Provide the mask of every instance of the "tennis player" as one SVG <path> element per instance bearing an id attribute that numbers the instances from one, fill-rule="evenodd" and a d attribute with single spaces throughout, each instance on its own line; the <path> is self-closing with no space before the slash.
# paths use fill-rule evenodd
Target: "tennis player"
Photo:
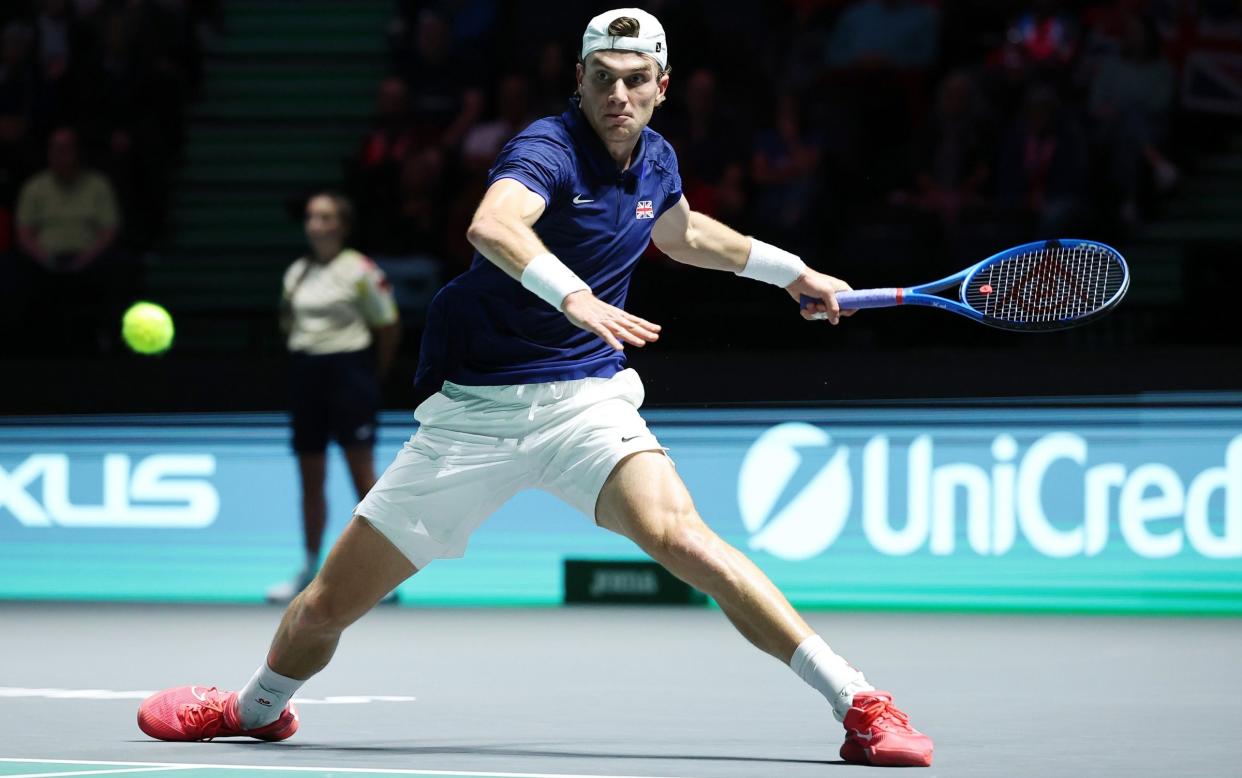
<path id="1" fill-rule="evenodd" d="M 541 488 L 561 498 L 605 528 L 630 538 L 672 573 L 714 598 L 731 622 L 754 645 L 784 662 L 827 700 L 847 731 L 840 755 L 849 762 L 879 765 L 930 765 L 933 745 L 891 701 L 812 630 L 762 572 L 705 525 L 663 448 L 638 413 L 644 391 L 637 373 L 625 367 L 624 348 L 656 342 L 661 326 L 624 310 L 630 277 L 650 239 L 676 261 L 774 284 L 797 300 L 804 294 L 825 301 L 801 310 L 804 319 L 823 312 L 833 324 L 840 320 L 834 294 L 848 285 L 810 269 L 797 256 L 730 229 L 691 209 L 682 193 L 675 153 L 647 124 L 668 89 L 668 46 L 660 21 L 640 9 L 616 9 L 593 18 L 585 30 L 577 71 L 577 96 L 564 114 L 535 122 L 503 148 L 467 235 L 478 251 L 471 269 L 443 288 L 431 305 L 415 385 L 423 399 L 415 411 L 420 427 L 362 502 L 317 576 L 286 610 L 264 664 L 238 693 L 194 686 L 166 690 L 143 701 L 138 724 L 147 735 L 172 741 L 234 736 L 283 741 L 299 727 L 291 696 L 329 662 L 342 632 L 402 581 L 437 559 L 461 557 L 471 533 L 488 516 L 522 488 Z"/>

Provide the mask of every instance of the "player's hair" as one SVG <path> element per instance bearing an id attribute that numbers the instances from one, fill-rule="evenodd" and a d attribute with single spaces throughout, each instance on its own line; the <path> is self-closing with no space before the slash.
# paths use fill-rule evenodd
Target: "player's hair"
<path id="1" fill-rule="evenodd" d="M 613 36 L 628 37 L 638 37 L 640 29 L 640 24 L 638 20 L 632 17 L 623 16 L 617 18 L 610 23 L 608 30 L 609 34 Z"/>
<path id="2" fill-rule="evenodd" d="M 312 194 L 306 201 L 307 206 L 313 200 L 321 197 L 329 199 L 333 204 L 338 218 L 344 230 L 344 236 L 348 237 L 354 223 L 354 207 L 351 200 L 341 192 L 334 190 L 322 190 Z"/>

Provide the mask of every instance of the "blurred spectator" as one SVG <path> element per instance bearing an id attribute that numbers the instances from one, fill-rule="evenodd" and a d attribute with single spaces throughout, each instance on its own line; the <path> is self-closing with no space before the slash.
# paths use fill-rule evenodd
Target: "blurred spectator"
<path id="1" fill-rule="evenodd" d="M 996 50 L 1005 36 L 1006 29 L 1010 21 L 1011 4 L 997 2 L 993 0 L 956 0 L 941 5 L 940 38 L 941 65 L 948 68 L 974 67 L 986 60 L 989 52 Z"/>
<path id="2" fill-rule="evenodd" d="M 897 204 L 909 204 L 919 210 L 937 215 L 947 227 L 956 225 L 962 210 L 982 205 L 991 174 L 995 151 L 992 129 L 973 76 L 967 70 L 950 72 L 940 83 L 932 116 L 929 122 L 915 138 L 915 186 L 913 192 L 899 192 L 894 199 Z"/>
<path id="3" fill-rule="evenodd" d="M 421 139 L 437 143 L 446 148 L 455 148 L 481 114 L 484 100 L 477 73 L 479 51 L 454 49 L 449 22 L 442 14 L 425 7 L 418 15 L 412 38 L 399 40 L 395 54 L 398 73 L 408 86 L 414 125 Z"/>
<path id="4" fill-rule="evenodd" d="M 797 0 L 783 4 L 788 13 L 781 24 L 772 26 L 768 34 L 768 59 L 777 64 L 771 69 L 779 75 L 780 81 L 787 91 L 801 92 L 815 87 L 826 58 L 831 52 L 829 42 L 831 38 L 834 17 L 828 11 L 828 3 L 821 0 Z"/>
<path id="5" fill-rule="evenodd" d="M 494 163 L 496 156 L 505 143 L 535 119 L 529 109 L 529 81 L 524 75 L 510 74 L 503 77 L 497 88 L 496 103 L 497 116 L 493 120 L 475 125 L 465 136 L 461 151 L 463 163 L 468 170 L 475 173 L 484 172 Z"/>
<path id="6" fill-rule="evenodd" d="M 359 157 L 359 163 L 363 169 L 372 170 L 388 165 L 399 164 L 419 143 L 410 124 L 409 93 L 404 81 L 396 77 L 388 77 L 381 82 L 376 99 L 376 111 L 371 132 L 365 139 Z"/>
<path id="7" fill-rule="evenodd" d="M 822 123 L 826 126 L 828 150 L 835 164 L 855 171 L 868 196 L 879 196 L 908 179 L 910 128 L 917 125 L 926 109 L 926 81 L 937 58 L 939 17 L 937 8 L 912 0 L 865 0 L 845 8 L 833 27 L 826 52 L 827 74 L 816 87 L 816 105 L 822 109 Z"/>
<path id="8" fill-rule="evenodd" d="M 115 195 L 109 182 L 97 172 L 81 168 L 77 135 L 70 129 L 60 129 L 51 136 L 48 148 L 48 169 L 34 177 L 24 185 L 19 196 L 17 217 L 19 242 L 26 255 L 48 271 L 74 273 L 86 270 L 111 247 L 117 236 L 119 217 Z"/>
<path id="9" fill-rule="evenodd" d="M 1003 53 L 1007 65 L 1018 68 L 1059 68 L 1068 65 L 1075 55 L 1079 34 L 1079 24 L 1072 14 L 1065 10 L 1059 0 L 1035 0 L 1033 8 L 1020 14 L 1008 29 Z"/>
<path id="10" fill-rule="evenodd" d="M 1107 166 L 1108 178 L 1120 202 L 1119 215 L 1124 224 L 1132 224 L 1138 221 L 1138 196 L 1144 166 L 1149 169 L 1156 187 L 1163 191 L 1173 186 L 1179 178 L 1178 170 L 1163 154 L 1158 145 L 1167 131 L 1174 87 L 1174 72 L 1170 64 L 1161 57 L 1159 37 L 1152 21 L 1130 16 L 1121 25 L 1121 46 L 1117 55 L 1101 57 L 1091 82 L 1088 99 L 1089 114 L 1094 124 L 1097 145 Z"/>
<path id="11" fill-rule="evenodd" d="M 736 116 L 725 111 L 718 99 L 718 86 L 715 72 L 707 68 L 698 68 L 691 73 L 673 94 L 666 116 L 660 117 L 661 131 L 678 152 L 679 167 L 686 196 L 696 210 L 736 223 L 745 209 L 744 164 L 747 145 L 744 123 Z"/>
<path id="12" fill-rule="evenodd" d="M 1151 5 L 1150 0 L 1113 0 L 1092 5 L 1082 13 L 1084 32 L 1082 38 L 1080 58 L 1092 66 L 1101 57 L 1113 57 L 1119 55 L 1126 32 L 1126 28 L 1134 17 L 1143 14 L 1145 7 Z"/>
<path id="13" fill-rule="evenodd" d="M 430 147 L 407 158 L 401 167 L 396 198 L 397 207 L 396 218 L 391 230 L 391 242 L 384 253 L 399 255 L 426 253 L 443 256 L 442 236 L 447 200 L 444 189 L 445 175 L 445 161 L 443 153 L 436 147 Z"/>
<path id="14" fill-rule="evenodd" d="M 778 100 L 774 126 L 758 133 L 752 158 L 752 176 L 757 188 L 757 215 L 762 222 L 774 229 L 776 239 L 792 246 L 805 243 L 810 233 L 808 218 L 816 209 L 819 186 L 818 170 L 822 156 L 822 136 L 804 126 L 798 99 L 792 95 L 782 95 Z"/>
<path id="15" fill-rule="evenodd" d="M 535 64 L 532 91 L 532 100 L 533 114 L 539 118 L 558 115 L 566 109 L 567 101 L 574 90 L 573 71 L 565 66 L 569 60 L 561 43 L 554 40 L 545 43 L 539 48 Z"/>
<path id="16" fill-rule="evenodd" d="M 937 54 L 937 11 L 930 6 L 908 0 L 864 0 L 843 11 L 833 29 L 828 45 L 827 62 L 834 67 L 863 67 L 925 68 L 933 65 Z"/>
<path id="17" fill-rule="evenodd" d="M 182 112 L 188 94 L 192 94 L 201 78 L 201 54 L 192 19 L 184 7 L 185 0 L 130 0 L 127 23 L 133 28 L 134 47 L 140 62 L 144 64 L 145 78 L 151 82 L 146 99 L 152 102 L 151 111 L 163 123 L 162 132 L 180 149 L 183 124 Z"/>
<path id="18" fill-rule="evenodd" d="M 497 0 L 438 0 L 434 5 L 436 11 L 445 21 L 450 30 L 451 44 L 454 49 L 465 50 L 487 44 L 494 35 L 500 8 Z M 402 41 L 418 23 L 420 14 L 430 4 L 423 0 L 397 0 L 398 13 L 390 25 L 389 36 L 396 41 Z"/>
<path id="19" fill-rule="evenodd" d="M 441 7 L 451 19 L 454 50 L 475 50 L 487 46 L 494 34 L 499 12 L 499 0 L 442 0 Z"/>
<path id="20" fill-rule="evenodd" d="M 51 137 L 48 148 L 48 169 L 34 176 L 21 190 L 17 210 L 17 236 L 25 261 L 18 264 L 26 315 L 43 324 L 31 328 L 51 340 L 48 348 L 81 352 L 107 348 L 123 300 L 121 295 L 132 287 L 133 272 L 121 253 L 114 250 L 120 217 L 112 187 L 102 175 L 82 167 L 76 134 L 70 129 L 58 129 Z"/>
<path id="21" fill-rule="evenodd" d="M 34 110 L 39 84 L 39 79 L 33 56 L 34 32 L 28 25 L 22 22 L 14 21 L 6 25 L 0 35 L 0 118 L 21 120 L 23 133 Z M 7 129 L 4 133 L 3 140 L 8 140 L 17 133 Z"/>
<path id="22" fill-rule="evenodd" d="M 398 164 L 385 169 L 384 175 L 370 178 L 370 187 L 359 191 L 365 198 L 366 206 L 359 215 L 359 225 L 367 231 L 359 236 L 359 245 L 371 254 L 392 257 L 426 254 L 442 258 L 446 232 L 444 216 L 449 206 L 445 172 L 447 162 L 444 153 L 436 145 L 409 152 Z"/>
<path id="23" fill-rule="evenodd" d="M 998 194 L 1003 204 L 1025 221 L 1029 218 L 1042 237 L 1070 234 L 1084 219 L 1087 176 L 1087 157 L 1086 142 L 1080 127 L 1061 106 L 1055 88 L 1045 84 L 1036 84 L 1027 90 L 1020 115 L 1009 128 L 1002 145 L 998 167 Z"/>
<path id="24" fill-rule="evenodd" d="M 163 233 L 167 211 L 167 190 L 171 184 L 170 169 L 178 156 L 184 121 L 181 107 L 185 99 L 182 77 L 173 61 L 144 44 L 143 4 L 137 4 L 122 11 L 103 10 L 97 20 L 100 33 L 100 50 L 81 57 L 75 67 L 76 95 L 72 112 L 82 133 L 82 144 L 111 176 L 127 217 L 125 240 L 132 245 L 150 247 Z"/>
<path id="25" fill-rule="evenodd" d="M 355 230 L 359 245 L 368 252 L 379 254 L 400 253 L 393 246 L 392 232 L 396 221 L 396 192 L 401 169 L 406 159 L 419 149 L 419 140 L 411 124 L 408 89 L 400 78 L 394 76 L 384 79 L 379 86 L 371 131 L 364 139 L 357 156 L 348 163 L 349 190 L 358 204 L 357 224 Z"/>
<path id="26" fill-rule="evenodd" d="M 105 147 L 99 155 L 100 168 L 112 184 L 124 217 L 120 242 L 131 249 L 149 250 L 165 235 L 167 227 L 167 199 L 171 182 L 161 138 L 156 130 L 148 126 L 139 126 L 132 129 L 119 127 L 112 130 Z"/>
<path id="27" fill-rule="evenodd" d="M 6 25 L 0 38 L 0 211 L 6 211 L 16 193 L 17 183 L 31 173 L 30 160 L 36 156 L 33 121 L 40 88 L 38 74 L 33 55 L 34 32 L 27 24 L 14 21 Z M 0 246 L 1 251 L 8 246 Z"/>
<path id="28" fill-rule="evenodd" d="M 1012 94 L 1035 81 L 1063 86 L 1067 84 L 1071 65 L 1077 52 L 1080 38 L 1080 26 L 1075 16 L 1063 8 L 1060 0 L 1034 0 L 1030 9 L 1020 12 L 1007 28 L 1004 41 L 992 55 L 992 64 L 998 67 L 1003 75 L 1008 93 Z"/>
<path id="29" fill-rule="evenodd" d="M 43 76 L 48 83 L 54 83 L 60 80 L 69 70 L 72 54 L 73 32 L 70 15 L 71 9 L 67 0 L 43 0 L 40 12 L 36 22 L 38 31 L 40 63 Z"/>

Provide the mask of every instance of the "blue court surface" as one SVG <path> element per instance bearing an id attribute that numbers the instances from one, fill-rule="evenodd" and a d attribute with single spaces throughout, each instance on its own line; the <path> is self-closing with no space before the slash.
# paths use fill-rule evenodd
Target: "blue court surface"
<path id="1" fill-rule="evenodd" d="M 221 740 L 203 744 L 149 741 L 135 726 L 137 705 L 148 692 L 182 683 L 239 687 L 261 660 L 281 611 L 268 606 L 0 603 L 0 720 L 0 777 L 169 774 L 223 778 L 244 775 L 373 775 L 727 778 L 739 776 L 821 776 L 859 769 L 839 761 L 840 728 L 825 703 L 782 665 L 745 644 L 718 611 L 707 608 L 577 607 L 534 609 L 379 608 L 347 632 L 334 661 L 300 694 L 301 729 L 285 743 Z M 1242 623 L 1235 619 L 818 612 L 808 614 L 813 627 L 899 703 L 938 744 L 931 776 L 1238 776 L 1242 722 Z"/>

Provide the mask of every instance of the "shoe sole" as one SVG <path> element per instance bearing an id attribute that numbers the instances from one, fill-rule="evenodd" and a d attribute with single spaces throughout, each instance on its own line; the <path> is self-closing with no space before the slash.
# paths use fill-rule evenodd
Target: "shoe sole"
<path id="1" fill-rule="evenodd" d="M 898 750 L 880 750 L 861 746 L 851 741 L 847 741 L 841 748 L 840 753 L 841 758 L 848 763 L 873 766 L 892 767 L 930 767 L 933 759 L 933 752 Z"/>
<path id="2" fill-rule="evenodd" d="M 845 761 L 858 764 L 887 767 L 930 767 L 932 763 L 932 755 L 919 752 L 897 751 L 883 751 L 879 752 L 863 749 L 864 756 L 861 760 L 845 759 Z"/>

